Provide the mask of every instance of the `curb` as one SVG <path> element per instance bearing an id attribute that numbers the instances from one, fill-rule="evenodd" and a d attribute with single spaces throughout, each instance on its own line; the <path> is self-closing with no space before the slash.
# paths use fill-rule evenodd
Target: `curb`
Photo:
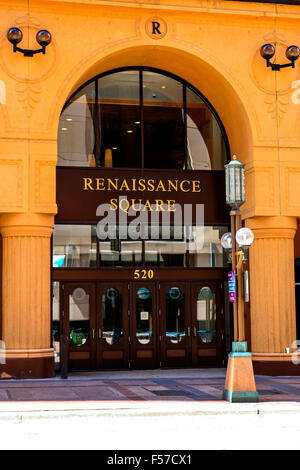
<path id="1" fill-rule="evenodd" d="M 60 403 L 56 402 L 39 402 L 38 404 L 33 402 L 11 403 L 0 403 L 0 426 L 2 421 L 21 421 L 35 419 L 66 419 L 70 417 L 86 418 L 91 417 L 117 416 L 148 417 L 163 416 L 167 417 L 174 416 L 210 416 L 233 415 L 267 415 L 285 413 L 296 413 L 300 415 L 300 403 L 296 402 L 246 403 L 230 403 L 221 401 L 219 402 L 210 402 L 190 404 L 169 404 L 162 402 L 143 403 L 143 405 L 139 402 L 108 402 L 105 405 L 94 402 L 64 402 Z"/>

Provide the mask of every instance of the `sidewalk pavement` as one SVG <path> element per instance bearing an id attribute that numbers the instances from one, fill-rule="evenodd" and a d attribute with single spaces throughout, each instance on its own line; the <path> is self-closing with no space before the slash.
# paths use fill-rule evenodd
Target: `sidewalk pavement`
<path id="1" fill-rule="evenodd" d="M 0 420 L 7 419 L 13 420 L 32 416 L 37 417 L 61 415 L 70 416 L 105 415 L 116 412 L 143 416 L 156 415 L 210 415 L 229 414 L 296 413 L 300 413 L 300 377 L 278 377 L 256 376 L 256 383 L 259 394 L 259 403 L 232 404 L 221 400 L 225 381 L 226 369 L 219 369 L 173 369 L 163 370 L 80 372 L 70 374 L 68 379 L 62 379 L 59 374 L 54 379 L 22 380 L 0 380 Z"/>

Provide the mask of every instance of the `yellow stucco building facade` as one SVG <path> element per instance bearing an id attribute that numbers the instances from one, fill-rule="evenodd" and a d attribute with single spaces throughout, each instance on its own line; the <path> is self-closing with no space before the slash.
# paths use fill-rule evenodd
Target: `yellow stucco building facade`
<path id="1" fill-rule="evenodd" d="M 249 256 L 250 295 L 249 326 L 253 364 L 258 372 L 292 373 L 299 374 L 299 367 L 291 362 L 297 338 L 296 323 L 294 261 L 295 257 L 294 242 L 300 210 L 300 60 L 295 66 L 272 72 L 260 54 L 260 47 L 267 42 L 276 45 L 276 63 L 286 63 L 285 50 L 290 45 L 300 45 L 300 5 L 213 0 L 18 0 L 12 1 L 0 0 L 1 45 L 0 52 L 0 215 L 2 278 L 1 335 L 7 363 L 1 365 L 2 371 L 17 377 L 48 377 L 54 374 L 54 352 L 51 333 L 51 237 L 57 212 L 56 187 L 57 146 L 59 119 L 65 103 L 79 87 L 94 77 L 112 70 L 130 67 L 146 67 L 165 71 L 186 81 L 202 93 L 216 110 L 227 134 L 231 155 L 236 154 L 245 167 L 246 202 L 242 207 L 242 216 L 245 226 L 251 228 L 255 237 Z M 53 37 L 44 54 L 27 57 L 13 50 L 6 33 L 12 26 L 23 30 L 23 39 L 19 47 L 37 49 L 35 37 L 38 30 L 47 29 Z M 153 21 L 159 23 L 162 35 L 154 34 Z"/>

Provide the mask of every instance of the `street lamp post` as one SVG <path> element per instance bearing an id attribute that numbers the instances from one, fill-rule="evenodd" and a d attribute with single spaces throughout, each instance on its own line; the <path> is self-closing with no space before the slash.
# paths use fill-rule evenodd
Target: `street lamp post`
<path id="1" fill-rule="evenodd" d="M 224 249 L 231 256 L 232 272 L 237 280 L 237 294 L 233 300 L 234 336 L 234 341 L 232 344 L 232 351 L 229 355 L 226 378 L 225 388 L 223 392 L 223 399 L 232 402 L 258 402 L 258 395 L 256 388 L 251 355 L 247 350 L 247 343 L 245 339 L 244 304 L 242 289 L 243 283 L 243 264 L 247 259 L 247 252 L 254 239 L 254 235 L 250 229 L 242 227 L 240 207 L 245 201 L 245 188 L 244 165 L 237 160 L 235 154 L 232 161 L 225 166 L 226 190 L 226 202 L 230 205 L 232 209 L 230 213 L 231 223 L 231 232 L 223 235 L 221 242 Z"/>

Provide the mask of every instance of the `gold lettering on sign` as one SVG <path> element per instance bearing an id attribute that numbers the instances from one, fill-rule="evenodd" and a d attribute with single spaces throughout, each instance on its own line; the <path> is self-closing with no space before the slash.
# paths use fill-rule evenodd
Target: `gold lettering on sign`
<path id="1" fill-rule="evenodd" d="M 122 184 L 119 190 L 121 191 L 125 189 L 124 188 L 128 191 L 130 191 L 129 187 L 126 180 L 124 179 Z"/>
<path id="2" fill-rule="evenodd" d="M 176 180 L 173 182 L 170 180 L 168 180 L 169 187 L 168 191 L 172 191 L 172 189 L 177 192 L 178 190 L 178 180 Z"/>
<path id="3" fill-rule="evenodd" d="M 103 190 L 105 189 L 104 184 L 104 178 L 96 178 L 97 183 L 96 190 Z"/>
<path id="4" fill-rule="evenodd" d="M 201 192 L 201 184 L 200 180 L 173 180 L 169 179 L 165 181 L 144 178 L 136 179 L 103 178 L 97 178 L 83 177 L 83 191 L 115 191 L 124 193 L 133 192 L 177 192 L 189 193 L 187 192 L 197 193 Z M 110 199 L 110 210 L 115 211 L 120 210 L 128 214 L 130 208 L 135 212 L 146 211 L 165 212 L 176 212 L 176 201 L 171 199 L 156 199 L 152 202 L 147 199 L 127 199 L 127 197 L 113 198 Z"/>
<path id="5" fill-rule="evenodd" d="M 166 190 L 164 186 L 162 181 L 160 180 L 157 186 L 156 191 L 157 191 L 161 190 L 165 192 Z"/>
<path id="6" fill-rule="evenodd" d="M 190 188 L 186 189 L 185 190 L 183 186 L 185 182 L 186 183 L 187 183 L 189 187 L 190 183 L 190 181 L 186 180 L 184 180 L 180 183 L 180 187 L 181 191 L 185 192 L 189 192 L 190 190 Z"/>
<path id="7" fill-rule="evenodd" d="M 92 186 L 92 179 L 90 178 L 84 178 L 84 190 L 89 190 L 87 189 L 94 190 L 94 188 Z"/>
<path id="8" fill-rule="evenodd" d="M 119 178 L 91 178 L 83 177 L 83 190 L 89 190 L 124 191 L 128 192 L 137 191 L 162 192 L 182 191 L 183 192 L 201 192 L 201 185 L 200 180 L 166 180 L 164 183 L 161 179 L 157 182 L 153 179 L 146 180 L 144 178 L 128 180 L 124 179 L 120 181 Z"/>
<path id="9" fill-rule="evenodd" d="M 200 192 L 201 190 L 200 185 L 200 181 L 194 180 L 192 182 L 192 188 L 193 186 L 192 192 Z"/>
<path id="10" fill-rule="evenodd" d="M 142 203 L 142 199 L 137 200 L 140 202 L 139 203 L 139 207 L 137 207 L 135 206 L 135 202 L 136 200 L 134 199 L 132 199 L 132 207 L 134 211 L 140 211 L 141 209 Z"/>
<path id="11" fill-rule="evenodd" d="M 134 199 L 120 198 L 119 200 L 116 198 L 111 198 L 110 203 L 111 207 L 110 208 L 111 211 L 116 211 L 119 209 L 124 212 L 128 213 L 130 207 L 134 212 L 146 211 L 163 212 L 167 211 L 168 212 L 175 212 L 176 210 L 175 204 L 176 200 L 168 200 L 164 201 L 160 199 L 157 199 L 152 202 L 148 200 L 144 201 L 144 203 L 142 199 Z"/>
<path id="12" fill-rule="evenodd" d="M 146 188 L 145 184 L 145 180 L 143 179 L 141 179 L 137 182 L 139 182 L 139 189 L 140 191 L 144 191 Z"/>
<path id="13" fill-rule="evenodd" d="M 113 182 L 109 177 L 107 180 L 108 183 L 107 190 L 111 190 L 111 186 L 116 190 L 118 190 L 118 183 L 119 179 L 118 178 Z"/>
<path id="14" fill-rule="evenodd" d="M 168 209 L 169 213 L 171 211 L 176 211 L 176 208 L 174 207 L 175 203 L 175 200 L 167 200 L 168 205 Z"/>
<path id="15" fill-rule="evenodd" d="M 148 183 L 148 191 L 155 191 L 154 182 L 154 180 L 153 179 L 149 179 L 147 183 Z"/>

